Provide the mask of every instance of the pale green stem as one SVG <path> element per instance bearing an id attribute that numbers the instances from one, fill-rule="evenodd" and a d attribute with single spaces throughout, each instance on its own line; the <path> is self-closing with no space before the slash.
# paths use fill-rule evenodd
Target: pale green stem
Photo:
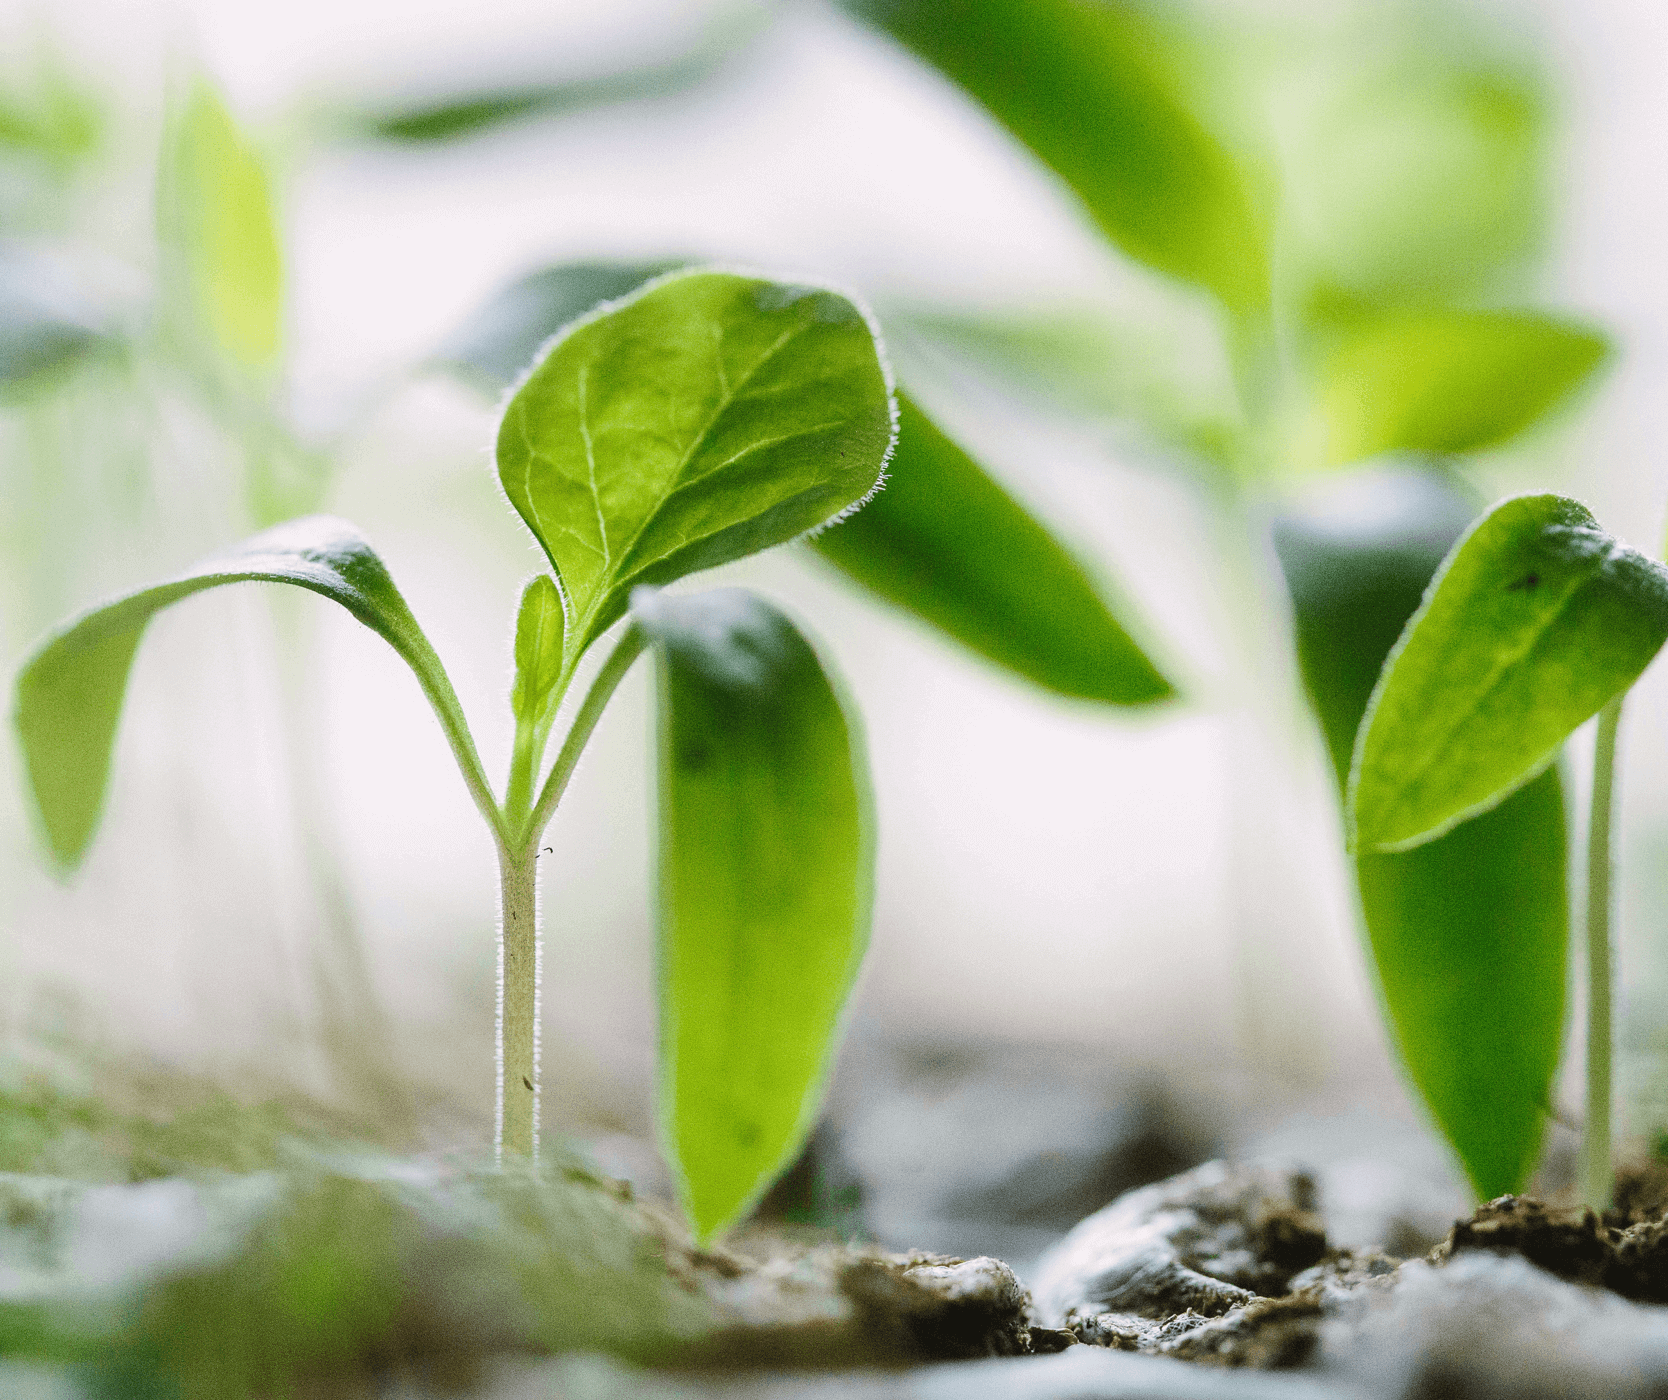
<path id="1" fill-rule="evenodd" d="M 536 1160 L 538 1145 L 540 984 L 542 955 L 537 873 L 538 841 L 555 810 L 588 739 L 618 685 L 647 642 L 637 625 L 630 624 L 595 678 L 581 706 L 532 813 L 525 823 L 518 823 L 513 805 L 516 772 L 523 738 L 518 725 L 517 752 L 500 835 L 501 911 L 499 953 L 496 1118 L 496 1145 L 500 1162 L 508 1155 Z M 513 844 L 503 836 L 505 830 L 520 831 Z M 529 725 L 529 748 L 539 747 Z M 530 787 L 532 761 L 526 764 Z"/>
<path id="2" fill-rule="evenodd" d="M 1613 1038 L 1612 1009 L 1612 821 L 1615 798 L 1614 776 L 1617 736 L 1623 699 L 1620 695 L 1601 710 L 1596 731 L 1588 844 L 1586 931 L 1588 1004 L 1586 1060 L 1586 1118 L 1581 1164 L 1582 1203 L 1600 1213 L 1610 1205 L 1613 1176 L 1611 1141 Z"/>

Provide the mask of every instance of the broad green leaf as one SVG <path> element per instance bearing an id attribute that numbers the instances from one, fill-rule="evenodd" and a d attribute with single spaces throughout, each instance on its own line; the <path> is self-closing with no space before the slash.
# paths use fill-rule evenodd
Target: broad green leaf
<path id="1" fill-rule="evenodd" d="M 834 292 L 717 272 L 676 274 L 572 327 L 548 352 L 509 403 L 498 436 L 498 465 L 505 492 L 544 548 L 561 583 L 568 607 L 568 666 L 623 612 L 631 586 L 664 583 L 786 541 L 859 504 L 879 482 L 895 434 L 889 385 L 870 323 L 856 306 Z"/>
<path id="2" fill-rule="evenodd" d="M 1554 767 L 1492 810 L 1413 851 L 1359 856 L 1354 869 L 1386 1018 L 1408 1073 L 1483 1199 L 1521 1189 L 1536 1163 L 1561 1048 L 1568 925 L 1566 836 L 1561 782 Z M 1385 656 L 1418 604 L 1430 577 L 1471 514 L 1470 499 L 1434 473 L 1362 473 L 1337 484 L 1327 508 L 1285 518 L 1274 539 L 1291 591 L 1301 671 L 1344 792 L 1355 734 Z"/>
<path id="3" fill-rule="evenodd" d="M 1119 623 L 1080 564 L 1036 521 L 909 400 L 900 396 L 899 438 L 887 485 L 862 511 L 811 540 L 821 554 L 884 599 L 911 612 L 1002 667 L 1058 694 L 1120 705 L 1139 705 L 1170 698 L 1175 690 Z"/>
<path id="4" fill-rule="evenodd" d="M 1362 851 L 1408 849 L 1491 807 L 1546 767 L 1571 732 L 1634 682 L 1668 637 L 1668 569 L 1617 543 L 1578 502 L 1553 494 L 1508 499 L 1480 519 L 1449 555 L 1423 604 L 1409 623 L 1377 684 L 1356 747 L 1350 782 L 1354 844 Z"/>
<path id="5" fill-rule="evenodd" d="M 338 519 L 316 515 L 266 531 L 162 584 L 143 589 L 87 610 L 41 643 L 18 675 L 14 716 L 44 833 L 57 860 L 66 870 L 78 866 L 94 834 L 105 794 L 112 750 L 131 663 L 146 625 L 156 612 L 186 597 L 223 584 L 259 581 L 293 584 L 334 600 L 390 643 L 415 672 L 479 801 L 484 787 L 479 761 L 455 694 L 438 659 L 379 558 L 353 525 Z"/>
<path id="6" fill-rule="evenodd" d="M 564 619 L 560 597 L 550 577 L 541 573 L 528 583 L 524 591 L 518 611 L 514 644 L 515 676 L 512 688 L 512 709 L 518 720 L 535 721 L 540 717 L 561 676 L 563 656 Z"/>
<path id="7" fill-rule="evenodd" d="M 515 380 L 534 360 L 539 350 L 553 334 L 605 301 L 625 296 L 649 281 L 684 264 L 679 259 L 644 262 L 573 262 L 540 269 L 502 289 L 458 330 L 436 356 L 437 363 L 462 371 L 494 391 Z"/>
<path id="8" fill-rule="evenodd" d="M 1256 311 L 1269 299 L 1269 234 L 1250 182 L 1233 157 L 1194 112 L 1179 74 L 1181 55 L 1166 55 L 1166 35 L 1139 6 L 1080 0 L 846 0 L 847 8 L 875 24 L 963 88 L 1076 192 L 1101 230 L 1127 254 L 1161 271 L 1207 288 L 1233 311 Z"/>
<path id="9" fill-rule="evenodd" d="M 174 119 L 160 179 L 159 224 L 164 249 L 182 282 L 198 326 L 221 352 L 248 368 L 268 367 L 278 353 L 281 329 L 282 269 L 267 172 L 260 158 L 210 83 L 198 78 Z"/>
<path id="10" fill-rule="evenodd" d="M 699 1239 L 708 1240 L 743 1215 L 802 1145 L 812 1125 L 833 1056 L 841 1014 L 864 953 L 868 935 L 873 854 L 870 798 L 858 735 L 811 647 L 782 613 L 746 591 L 725 589 L 677 597 L 639 589 L 631 608 L 655 646 L 660 701 L 660 1119 L 686 1211 Z"/>
<path id="11" fill-rule="evenodd" d="M 1310 452 L 1327 465 L 1345 464 L 1392 451 L 1463 453 L 1500 443 L 1535 422 L 1593 373 L 1607 353 L 1607 341 L 1594 331 L 1530 313 L 1447 310 L 1393 315 L 1359 330 L 1334 348 L 1319 371 Z"/>

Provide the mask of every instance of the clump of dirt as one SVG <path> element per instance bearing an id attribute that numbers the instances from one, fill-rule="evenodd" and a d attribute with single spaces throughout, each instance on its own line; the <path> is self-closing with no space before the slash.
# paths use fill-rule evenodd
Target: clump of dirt
<path id="1" fill-rule="evenodd" d="M 1601 1218 L 1589 1208 L 1549 1205 L 1530 1197 L 1505 1196 L 1481 1205 L 1470 1219 L 1456 1222 L 1446 1239 L 1429 1256 L 1438 1266 L 1465 1250 L 1483 1250 L 1499 1254 L 1517 1254 L 1562 1279 L 1608 1289 L 1633 1301 L 1668 1304 L 1668 1218 L 1657 1204 L 1653 1216 L 1637 1218 L 1654 1205 L 1651 1194 L 1636 1187 L 1619 1196 L 1619 1207 Z"/>

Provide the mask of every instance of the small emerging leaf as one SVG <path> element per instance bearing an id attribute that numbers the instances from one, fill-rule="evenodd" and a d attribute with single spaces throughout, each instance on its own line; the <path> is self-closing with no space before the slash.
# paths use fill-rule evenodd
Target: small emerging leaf
<path id="1" fill-rule="evenodd" d="M 1547 766 L 1571 732 L 1634 682 L 1668 637 L 1668 569 L 1615 542 L 1579 502 L 1544 494 L 1506 500 L 1481 519 L 1452 551 L 1381 674 L 1358 739 L 1350 784 L 1354 842 L 1361 851 L 1408 849 L 1497 804 Z"/>
<path id="2" fill-rule="evenodd" d="M 1331 353 L 1320 374 L 1316 427 L 1319 457 L 1328 465 L 1345 464 L 1393 451 L 1463 453 L 1501 443 L 1538 420 L 1592 374 L 1607 353 L 1607 341 L 1596 332 L 1529 313 L 1440 311 L 1393 316 L 1370 325 L 1348 338 Z"/>
<path id="3" fill-rule="evenodd" d="M 723 589 L 679 597 L 638 590 L 631 609 L 655 645 L 660 697 L 660 1114 L 663 1138 L 678 1176 L 683 1203 L 698 1239 L 708 1240 L 741 1217 L 801 1146 L 813 1124 L 833 1055 L 840 1018 L 868 942 L 873 854 L 869 789 L 856 730 L 811 647 L 782 613 L 744 590 Z"/>
<path id="4" fill-rule="evenodd" d="M 1171 685 L 1127 634 L 1075 558 L 910 401 L 900 396 L 899 444 L 887 486 L 859 514 L 812 539 L 815 549 L 877 595 L 910 611 L 1000 666 L 1059 694 L 1119 705 L 1147 704 L 1174 696 Z"/>
<path id="5" fill-rule="evenodd" d="M 872 330 L 861 310 L 835 292 L 717 272 L 694 272 L 668 278 L 573 328 L 555 344 L 510 401 L 498 437 L 498 470 L 506 493 L 545 550 L 569 600 L 569 665 L 622 613 L 634 585 L 664 582 L 768 548 L 824 523 L 863 500 L 878 484 L 894 435 L 889 387 Z"/>
<path id="6" fill-rule="evenodd" d="M 279 347 L 282 303 L 282 268 L 267 173 L 259 156 L 208 81 L 196 80 L 175 120 L 163 166 L 159 199 L 159 222 L 164 248 L 172 254 L 197 323 L 218 349 L 246 367 L 263 368 L 275 358 Z"/>
<path id="7" fill-rule="evenodd" d="M 1536 1164 L 1562 1041 L 1569 914 L 1565 884 L 1567 857 L 1562 785 L 1554 767 L 1506 799 L 1495 809 L 1407 853 L 1362 855 L 1354 861 L 1361 906 L 1387 1018 L 1405 1067 L 1482 1200 L 1521 1190 Z M 1333 757 L 1340 793 L 1345 787 L 1355 735 L 1381 666 L 1440 562 L 1472 512 L 1470 499 L 1434 472 L 1368 472 L 1335 483 L 1331 503 L 1285 518 L 1276 529 L 1275 542 L 1291 595 L 1302 676 Z"/>
<path id="8" fill-rule="evenodd" d="M 532 722 L 539 718 L 561 676 L 563 656 L 564 620 L 561 599 L 552 580 L 541 573 L 525 587 L 518 612 L 514 645 L 515 677 L 512 689 L 512 709 L 517 719 Z"/>
<path id="9" fill-rule="evenodd" d="M 318 515 L 268 530 L 164 583 L 135 592 L 82 613 L 38 647 L 18 676 L 14 717 L 43 828 L 55 857 L 68 870 L 79 864 L 94 834 L 107 784 L 110 761 L 129 671 L 144 629 L 155 612 L 196 593 L 229 583 L 260 581 L 293 584 L 334 600 L 390 643 L 415 672 L 461 762 L 479 774 L 479 763 L 458 702 L 441 664 L 376 553 L 352 524 Z"/>

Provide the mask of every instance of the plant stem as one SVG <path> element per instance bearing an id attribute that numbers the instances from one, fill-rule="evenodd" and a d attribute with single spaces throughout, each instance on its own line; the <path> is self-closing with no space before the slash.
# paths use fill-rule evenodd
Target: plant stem
<path id="1" fill-rule="evenodd" d="M 1610 1205 L 1613 1178 L 1611 1144 L 1613 1034 L 1612 1017 L 1612 871 L 1611 832 L 1615 795 L 1614 774 L 1616 746 L 1623 696 L 1618 696 L 1600 711 L 1595 740 L 1588 847 L 1586 930 L 1588 983 L 1586 1116 L 1581 1173 L 1583 1204 L 1600 1213 Z"/>
<path id="2" fill-rule="evenodd" d="M 536 862 L 537 848 L 535 843 L 516 852 L 500 848 L 501 914 L 499 937 L 498 1018 L 498 1072 L 496 1102 L 496 1142 L 500 1163 L 507 1152 L 535 1160 L 538 1147 L 540 959 Z"/>

